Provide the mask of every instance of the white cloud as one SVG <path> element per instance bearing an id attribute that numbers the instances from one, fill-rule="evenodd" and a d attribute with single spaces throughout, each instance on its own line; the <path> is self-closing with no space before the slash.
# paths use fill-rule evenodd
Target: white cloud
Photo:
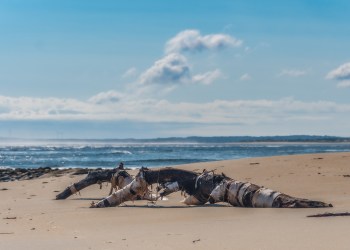
<path id="1" fill-rule="evenodd" d="M 303 70 L 289 69 L 285 69 L 283 70 L 276 76 L 280 77 L 284 76 L 291 77 L 298 77 L 306 75 L 307 72 Z"/>
<path id="2" fill-rule="evenodd" d="M 137 69 L 134 67 L 129 68 L 126 72 L 125 70 L 125 72 L 122 76 L 122 78 L 127 78 L 131 77 L 136 76 L 137 72 Z"/>
<path id="3" fill-rule="evenodd" d="M 73 99 L 47 98 L 18 97 L 12 97 L 0 96 L 0 109 L 4 108 L 8 111 L 0 113 L 0 120 L 30 120 L 53 119 L 51 120 L 60 119 L 70 119 L 75 116 L 77 120 L 81 115 L 84 115 L 94 108 L 91 104 Z"/>
<path id="4" fill-rule="evenodd" d="M 249 74 L 246 73 L 244 74 L 240 77 L 241 82 L 242 81 L 247 81 L 252 79 L 252 78 Z"/>
<path id="5" fill-rule="evenodd" d="M 114 103 L 119 102 L 124 95 L 121 93 L 116 91 L 110 90 L 112 91 L 102 92 L 90 98 L 88 101 L 95 104 L 101 104 Z"/>
<path id="6" fill-rule="evenodd" d="M 202 103 L 182 102 L 172 102 L 165 100 L 134 98 L 122 98 L 117 102 L 108 102 L 110 95 L 113 101 L 114 91 L 110 91 L 98 94 L 86 101 L 81 101 L 73 99 L 47 98 L 15 97 L 0 96 L 0 120 L 58 120 L 62 121 L 77 120 L 82 121 L 86 120 L 111 121 L 122 121 L 126 120 L 130 121 L 158 123 L 158 122 L 173 123 L 189 123 L 213 125 L 224 124 L 229 125 L 236 124 L 241 125 L 262 124 L 279 122 L 300 121 L 333 121 L 335 116 L 344 117 L 350 112 L 350 105 L 324 101 L 314 102 L 304 102 L 289 98 L 277 100 L 215 100 L 211 102 Z"/>
<path id="7" fill-rule="evenodd" d="M 202 83 L 208 85 L 210 84 L 217 79 L 221 77 L 222 77 L 222 72 L 218 69 L 217 69 L 213 71 L 209 71 L 201 74 L 194 75 L 192 78 L 192 82 L 197 83 Z"/>
<path id="8" fill-rule="evenodd" d="M 212 71 L 208 71 L 203 73 L 199 73 L 192 76 L 191 69 L 186 57 L 180 54 L 172 53 L 156 61 L 154 65 L 141 74 L 139 81 L 144 85 L 161 84 L 167 85 L 183 83 L 199 83 L 208 85 L 210 84 L 222 76 L 222 72 L 218 69 Z"/>
<path id="9" fill-rule="evenodd" d="M 172 53 L 156 61 L 153 66 L 148 69 L 143 73 L 141 74 L 140 79 L 141 84 L 148 84 L 159 83 L 163 84 L 170 83 L 179 83 L 188 81 L 190 78 L 190 68 L 187 61 L 186 57 L 180 54 Z"/>
<path id="10" fill-rule="evenodd" d="M 170 39 L 166 44 L 165 49 L 166 53 L 183 52 L 195 52 L 199 51 L 216 49 L 220 49 L 228 47 L 237 47 L 241 45 L 242 41 L 231 36 L 226 34 L 219 34 L 201 35 L 198 30 L 184 30 L 176 35 L 176 36 Z"/>
<path id="11" fill-rule="evenodd" d="M 350 62 L 339 66 L 339 67 L 329 72 L 326 77 L 328 79 L 333 79 L 342 81 L 345 80 L 350 80 Z"/>
<path id="12" fill-rule="evenodd" d="M 195 83 L 210 84 L 214 81 L 222 76 L 222 72 L 218 69 L 201 73 L 193 74 L 187 58 L 180 52 L 191 51 L 215 50 L 230 47 L 236 47 L 241 45 L 242 41 L 225 34 L 213 34 L 202 36 L 198 30 L 184 30 L 169 40 L 166 44 L 165 49 L 166 53 L 164 57 L 158 60 L 149 68 L 142 73 L 139 78 L 139 82 L 144 85 L 161 84 L 169 84 L 167 85 L 182 83 Z M 143 91 L 147 91 L 146 87 L 143 87 Z"/>

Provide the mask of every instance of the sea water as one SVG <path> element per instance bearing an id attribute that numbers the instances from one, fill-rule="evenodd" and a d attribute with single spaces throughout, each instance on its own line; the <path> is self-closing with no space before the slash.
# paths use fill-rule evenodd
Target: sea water
<path id="1" fill-rule="evenodd" d="M 81 142 L 47 143 L 43 142 L 37 143 L 20 143 L 18 142 L 9 144 L 5 143 L 0 143 L 0 167 L 23 168 L 53 167 L 64 168 L 72 167 L 95 168 L 113 168 L 123 161 L 126 167 L 135 168 L 143 166 L 148 167 L 168 166 L 191 163 L 233 159 L 287 155 L 319 153 L 336 152 L 350 152 L 350 143 L 125 143 Z"/>

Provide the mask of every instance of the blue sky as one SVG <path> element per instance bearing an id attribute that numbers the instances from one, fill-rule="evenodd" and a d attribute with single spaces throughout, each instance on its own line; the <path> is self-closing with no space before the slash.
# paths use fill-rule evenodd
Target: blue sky
<path id="1" fill-rule="evenodd" d="M 132 137 L 141 138 L 196 135 L 208 136 L 312 134 L 350 136 L 350 57 L 349 53 L 350 35 L 350 1 L 299 1 L 190 1 L 114 1 L 80 0 L 68 1 L 2 0 L 0 7 L 0 137 L 51 138 L 121 138 Z"/>

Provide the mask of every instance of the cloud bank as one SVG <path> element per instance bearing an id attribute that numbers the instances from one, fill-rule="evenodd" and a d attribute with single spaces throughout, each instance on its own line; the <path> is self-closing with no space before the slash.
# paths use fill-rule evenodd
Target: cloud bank
<path id="1" fill-rule="evenodd" d="M 112 91 L 99 93 L 85 101 L 73 99 L 47 98 L 13 97 L 0 96 L 0 120 L 59 120 L 63 121 L 72 120 L 119 121 L 157 122 L 178 123 L 215 124 L 252 124 L 269 123 L 294 120 L 313 121 L 319 121 L 330 120 L 337 114 L 344 116 L 350 112 L 350 105 L 324 101 L 314 102 L 305 102 L 296 100 L 292 98 L 286 98 L 278 100 L 215 100 L 211 102 L 202 103 L 180 102 L 171 102 L 166 100 L 146 99 L 132 99 L 120 98 L 120 94 Z"/>

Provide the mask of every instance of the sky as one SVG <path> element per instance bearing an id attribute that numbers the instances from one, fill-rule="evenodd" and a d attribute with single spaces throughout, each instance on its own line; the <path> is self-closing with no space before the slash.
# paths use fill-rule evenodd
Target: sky
<path id="1" fill-rule="evenodd" d="M 0 8 L 0 137 L 35 138 L 140 138 L 198 136 L 209 136 L 324 135 L 350 136 L 350 14 L 350 1 L 342 0 L 264 0 L 171 1 L 157 0 L 114 1 L 110 0 L 1 0 Z"/>

